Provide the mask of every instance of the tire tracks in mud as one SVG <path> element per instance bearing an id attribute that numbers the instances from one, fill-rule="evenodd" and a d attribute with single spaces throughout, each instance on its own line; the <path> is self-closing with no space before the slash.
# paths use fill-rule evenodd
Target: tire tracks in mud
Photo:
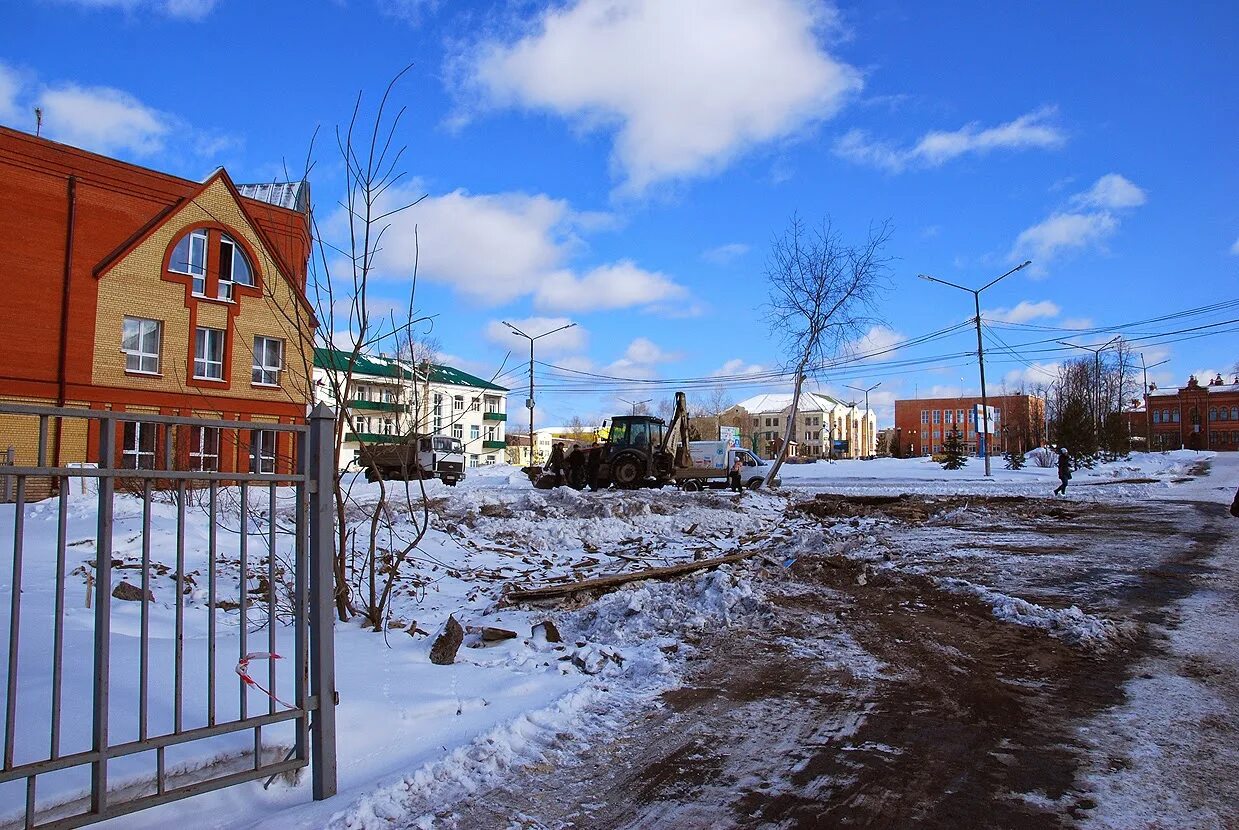
<path id="1" fill-rule="evenodd" d="M 774 622 L 761 629 L 717 632 L 700 644 L 682 687 L 664 694 L 662 707 L 635 716 L 593 754 L 535 778 L 519 774 L 504 787 L 477 796 L 454 816 L 458 827 L 593 828 L 854 827 L 1070 828 L 1095 805 L 1074 787 L 1084 752 L 1075 727 L 1123 700 L 1122 688 L 1136 662 L 1159 647 L 1143 630 L 1132 642 L 1105 652 L 1081 650 L 1032 629 L 996 620 L 980 600 L 939 590 L 929 573 L 869 568 L 865 562 L 841 556 L 808 556 L 786 569 L 767 569 L 763 586 L 775 610 Z M 1052 543 L 1087 561 L 1095 534 L 1111 530 L 1162 548 L 1107 595 L 1108 615 L 1173 626 L 1166 609 L 1189 592 L 1225 533 L 1215 525 L 1224 518 L 1214 505 L 1163 503 L 1155 514 L 1094 505 L 1082 526 L 1053 525 L 1049 533 L 1029 531 L 1029 545 Z M 1070 582 L 1092 572 L 1073 560 L 1058 591 L 1071 595 Z M 1028 567 L 1042 567 L 1035 550 L 1029 550 Z"/>

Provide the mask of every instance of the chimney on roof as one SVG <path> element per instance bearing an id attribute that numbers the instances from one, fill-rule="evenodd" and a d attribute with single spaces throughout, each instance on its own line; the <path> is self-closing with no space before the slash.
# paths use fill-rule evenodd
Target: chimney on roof
<path id="1" fill-rule="evenodd" d="M 1212 381 L 1212 385 L 1220 386 L 1224 385 L 1224 381 L 1219 371 L 1214 380 Z"/>

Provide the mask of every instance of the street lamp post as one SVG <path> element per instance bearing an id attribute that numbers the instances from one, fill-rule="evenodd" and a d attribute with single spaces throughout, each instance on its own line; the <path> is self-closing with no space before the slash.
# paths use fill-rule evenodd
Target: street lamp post
<path id="1" fill-rule="evenodd" d="M 624 399 L 617 399 L 624 403 L 630 404 L 632 407 L 632 415 L 634 416 L 637 414 L 636 409 L 638 405 L 646 404 L 652 401 L 652 399 L 648 399 L 640 401 L 635 402 Z"/>
<path id="2" fill-rule="evenodd" d="M 1055 341 L 1060 345 L 1079 349 L 1093 353 L 1095 360 L 1095 371 L 1094 412 L 1096 439 L 1100 446 L 1103 427 L 1101 408 L 1101 390 L 1100 353 L 1121 339 L 1121 335 L 1117 335 L 1106 343 L 1097 347 L 1083 346 L 1062 341 Z M 1120 401 L 1121 399 L 1121 387 L 1120 389 Z"/>
<path id="3" fill-rule="evenodd" d="M 980 288 L 973 289 L 962 286 L 928 275 L 920 274 L 920 278 L 950 286 L 973 294 L 976 314 L 975 319 L 978 347 L 978 360 L 980 377 L 983 425 L 984 429 L 978 445 L 983 447 L 984 475 L 988 477 L 992 475 L 990 458 L 989 429 L 990 424 L 988 415 L 987 394 L 984 368 L 981 317 L 979 302 L 979 296 L 985 290 L 1011 274 L 1032 264 L 1030 259 L 1001 275 Z"/>
<path id="4" fill-rule="evenodd" d="M 1169 362 L 1168 358 L 1151 365 L 1146 365 L 1143 353 L 1140 353 L 1142 367 L 1146 425 L 1146 444 L 1145 449 L 1147 453 L 1152 451 L 1151 431 L 1152 415 L 1149 404 L 1149 399 L 1148 370 Z"/>
<path id="5" fill-rule="evenodd" d="M 576 326 L 576 323 L 569 323 L 552 330 L 533 336 L 528 335 L 507 321 L 501 321 L 517 335 L 529 340 L 530 349 L 529 372 L 529 394 L 526 404 L 529 411 L 529 434 L 530 466 L 534 465 L 534 448 L 535 444 L 534 423 L 535 406 L 534 389 L 534 344 L 536 340 L 569 328 Z"/>
<path id="6" fill-rule="evenodd" d="M 870 414 L 869 403 L 869 393 L 881 385 L 881 381 L 865 389 L 845 384 L 846 388 L 853 389 L 853 390 L 863 392 L 865 396 L 866 411 L 865 428 L 868 429 L 868 419 Z M 869 449 L 872 437 L 870 435 L 870 441 L 866 441 L 866 449 Z"/>

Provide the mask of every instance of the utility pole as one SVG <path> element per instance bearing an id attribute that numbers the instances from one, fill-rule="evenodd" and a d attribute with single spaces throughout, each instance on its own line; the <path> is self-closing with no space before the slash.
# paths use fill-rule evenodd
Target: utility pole
<path id="1" fill-rule="evenodd" d="M 865 396 L 866 414 L 866 418 L 864 424 L 866 428 L 862 430 L 862 434 L 868 429 L 870 412 L 869 403 L 869 393 L 880 386 L 882 382 L 878 382 L 872 386 L 865 389 L 845 384 L 846 388 L 853 389 L 853 390 L 863 392 Z M 872 438 L 872 434 L 869 441 L 866 441 L 865 450 L 869 450 Z"/>
<path id="2" fill-rule="evenodd" d="M 632 407 L 632 415 L 634 416 L 637 414 L 636 409 L 638 405 L 646 404 L 652 401 L 652 399 L 648 399 L 640 401 L 635 402 L 624 399 L 616 399 L 624 403 L 630 404 Z"/>
<path id="3" fill-rule="evenodd" d="M 988 477 L 992 475 L 991 470 L 989 434 L 990 421 L 989 423 L 986 385 L 984 368 L 981 320 L 981 313 L 979 305 L 979 296 L 985 290 L 1011 274 L 1024 268 L 1032 263 L 1028 260 L 996 278 L 980 288 L 971 289 L 931 276 L 923 274 L 918 275 L 920 278 L 950 286 L 973 294 L 976 314 L 975 321 L 978 345 L 978 359 L 980 378 L 982 406 L 982 417 L 984 430 L 979 439 L 978 446 L 984 459 L 984 474 Z"/>
<path id="4" fill-rule="evenodd" d="M 1062 341 L 1055 341 L 1060 345 L 1092 352 L 1095 358 L 1094 397 L 1094 415 L 1097 443 L 1101 445 L 1103 426 L 1101 407 L 1101 383 L 1100 354 L 1116 342 L 1121 339 L 1121 335 L 1117 335 L 1106 343 L 1097 347 L 1083 346 Z"/>
<path id="5" fill-rule="evenodd" d="M 1145 364 L 1145 359 L 1143 353 L 1140 354 L 1143 376 L 1143 382 L 1146 424 L 1146 452 L 1152 452 L 1151 430 L 1152 414 L 1150 409 L 1149 400 L 1148 370 L 1169 362 L 1168 358 L 1158 362 L 1150 366 Z"/>
<path id="6" fill-rule="evenodd" d="M 516 334 L 529 340 L 530 349 L 529 372 L 529 390 L 526 405 L 529 411 L 529 432 L 530 466 L 534 465 L 535 434 L 534 429 L 535 401 L 534 392 L 534 344 L 536 340 L 569 328 L 576 326 L 574 322 L 564 325 L 552 330 L 533 336 L 528 335 L 507 321 L 500 321 Z"/>

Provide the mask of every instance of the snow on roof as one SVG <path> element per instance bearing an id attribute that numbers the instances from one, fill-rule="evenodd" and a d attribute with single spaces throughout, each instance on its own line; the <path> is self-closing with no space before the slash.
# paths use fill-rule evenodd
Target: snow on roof
<path id="1" fill-rule="evenodd" d="M 386 357 L 361 353 L 357 356 L 352 368 L 355 374 L 402 379 L 413 379 L 414 368 L 405 362 Z M 440 364 L 431 364 L 430 382 L 504 392 L 508 389 L 453 367 Z M 347 371 L 352 353 L 340 350 L 316 347 L 314 351 L 314 365 L 319 368 L 337 371 Z"/>
<path id="2" fill-rule="evenodd" d="M 296 182 L 274 182 L 258 184 L 240 184 L 236 185 L 238 192 L 243 196 L 265 202 L 280 207 L 305 213 L 308 207 L 309 195 L 309 184 L 303 180 Z"/>
<path id="3" fill-rule="evenodd" d="M 793 396 L 789 393 L 764 393 L 749 398 L 736 405 L 753 414 L 782 412 L 791 406 Z M 799 404 L 799 411 L 817 411 L 828 412 L 840 407 L 847 407 L 848 405 L 827 395 L 817 392 L 803 391 Z"/>

